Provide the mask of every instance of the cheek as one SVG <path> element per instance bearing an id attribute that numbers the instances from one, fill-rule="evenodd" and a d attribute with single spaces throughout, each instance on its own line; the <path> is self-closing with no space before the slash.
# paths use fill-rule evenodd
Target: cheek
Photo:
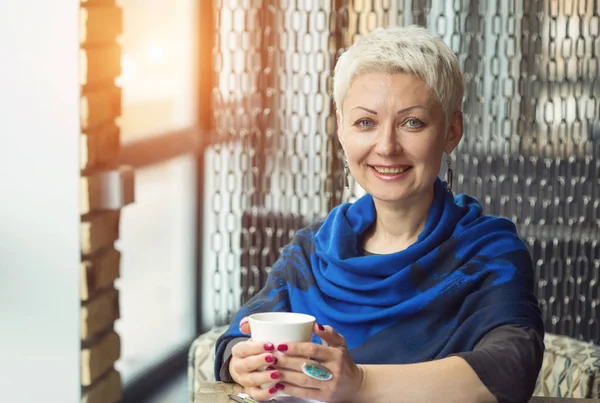
<path id="1" fill-rule="evenodd" d="M 410 149 L 412 155 L 419 160 L 428 162 L 441 159 L 441 156 L 443 152 L 442 144 L 437 139 L 433 139 L 424 141 L 420 139 L 416 141 L 409 145 L 407 143 L 407 150 Z"/>
<path id="2" fill-rule="evenodd" d="M 358 164 L 363 158 L 364 154 L 353 148 L 346 148 L 345 153 L 349 164 L 352 165 Z"/>
<path id="3" fill-rule="evenodd" d="M 344 141 L 344 151 L 348 159 L 354 161 L 363 158 L 368 152 L 369 148 L 369 143 L 364 141 L 364 139 L 359 136 L 355 136 L 351 134 L 346 134 Z"/>

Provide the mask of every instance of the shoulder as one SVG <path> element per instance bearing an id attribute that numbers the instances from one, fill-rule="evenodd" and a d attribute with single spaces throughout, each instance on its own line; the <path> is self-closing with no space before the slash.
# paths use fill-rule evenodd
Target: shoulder
<path id="1" fill-rule="evenodd" d="M 511 238 L 518 237 L 517 229 L 515 223 L 511 220 L 507 218 L 493 215 L 484 214 L 481 204 L 477 199 L 469 195 L 463 194 L 455 196 L 454 201 L 455 205 L 461 210 L 460 218 L 456 223 L 456 231 L 470 231 L 479 232 L 483 235 L 490 234 L 496 236 Z"/>
<path id="2" fill-rule="evenodd" d="M 315 249 L 315 234 L 321 226 L 322 221 L 315 221 L 296 231 L 291 240 L 282 249 L 279 257 L 269 273 L 269 276 L 278 279 L 284 272 L 283 276 L 288 277 L 293 276 L 285 281 L 289 283 L 298 284 L 303 281 L 292 279 L 300 273 L 310 273 L 310 257 Z M 302 278 L 309 277 L 302 275 Z M 289 273 L 295 273 L 292 275 Z"/>
<path id="3" fill-rule="evenodd" d="M 316 233 L 320 230 L 324 222 L 323 218 L 309 223 L 304 227 L 296 231 L 290 245 L 301 248 L 303 251 L 311 253 L 314 248 L 315 237 Z"/>
<path id="4" fill-rule="evenodd" d="M 495 285 L 503 283 L 510 283 L 514 286 L 523 287 L 529 290 L 533 290 L 533 262 L 530 251 L 525 242 L 519 237 L 514 223 L 506 218 L 491 216 L 481 216 L 479 222 L 473 226 L 474 232 L 467 243 L 463 243 L 463 257 L 472 268 L 479 267 L 492 276 L 488 279 L 491 285 Z"/>
<path id="5" fill-rule="evenodd" d="M 338 226 L 336 221 L 342 219 L 347 211 L 354 203 L 345 202 L 333 207 L 325 217 L 315 219 L 307 223 L 306 226 L 300 229 L 295 233 L 294 242 L 304 244 L 308 242 L 313 244 L 317 234 L 323 235 L 324 232 L 328 234 L 336 232 L 332 229 Z"/>
<path id="6" fill-rule="evenodd" d="M 444 244 L 441 250 L 452 251 L 460 266 L 460 272 L 480 277 L 480 289 L 503 284 L 517 293 L 526 290 L 528 298 L 533 288 L 533 263 L 530 251 L 527 245 L 519 236 L 515 225 L 511 220 L 501 217 L 481 214 L 469 220 L 464 218 L 458 222 L 452 236 Z"/>
<path id="7" fill-rule="evenodd" d="M 526 257 L 529 261 L 529 250 L 526 244 L 519 235 L 515 223 L 511 220 L 507 218 L 498 216 L 483 214 L 481 204 L 473 197 L 466 195 L 460 195 L 454 198 L 456 205 L 463 210 L 461 217 L 456 223 L 452 237 L 472 252 L 476 250 L 478 255 L 482 254 L 489 257 L 498 257 L 510 255 L 518 255 L 520 260 Z"/>

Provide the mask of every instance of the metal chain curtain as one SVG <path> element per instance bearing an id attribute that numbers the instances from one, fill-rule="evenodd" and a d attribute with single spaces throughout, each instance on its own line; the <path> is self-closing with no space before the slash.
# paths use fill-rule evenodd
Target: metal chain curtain
<path id="1" fill-rule="evenodd" d="M 536 287 L 548 331 L 600 343 L 599 292 L 600 268 L 599 143 L 592 133 L 592 126 L 600 114 L 600 2 L 596 0 L 481 1 L 355 0 L 224 0 L 216 2 L 215 86 L 213 93 L 215 136 L 213 140 L 214 166 L 209 168 L 214 184 L 209 207 L 219 223 L 208 235 L 213 273 L 213 309 L 217 322 L 227 322 L 235 311 L 261 287 L 268 271 L 296 229 L 325 215 L 336 204 L 356 198 L 361 192 L 356 184 L 344 192 L 340 148 L 337 142 L 334 107 L 330 95 L 331 74 L 339 53 L 362 35 L 378 26 L 420 24 L 441 36 L 459 57 L 466 85 L 464 108 L 465 136 L 454 156 L 455 191 L 472 194 L 482 202 L 486 213 L 514 219 L 534 256 Z"/>

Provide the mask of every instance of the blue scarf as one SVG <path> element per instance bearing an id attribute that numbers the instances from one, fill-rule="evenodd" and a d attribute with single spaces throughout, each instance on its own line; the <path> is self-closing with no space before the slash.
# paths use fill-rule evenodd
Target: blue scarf
<path id="1" fill-rule="evenodd" d="M 435 183 L 434 197 L 424 229 L 414 244 L 400 252 L 383 255 L 368 254 L 362 248 L 361 237 L 376 220 L 376 212 L 372 196 L 366 195 L 353 203 L 343 204 L 333 209 L 323 222 L 298 231 L 293 241 L 285 247 L 280 258 L 270 271 L 266 286 L 241 309 L 226 332 L 217 342 L 215 373 L 218 379 L 227 342 L 236 337 L 243 337 L 238 328 L 239 320 L 252 313 L 270 311 L 291 311 L 314 315 L 320 324 L 329 325 L 344 336 L 351 356 L 358 363 L 384 364 L 421 362 L 446 357 L 452 354 L 471 350 L 487 332 L 500 325 L 513 325 L 533 328 L 543 335 L 543 324 L 537 300 L 533 292 L 533 268 L 528 250 L 517 234 L 514 224 L 506 219 L 482 215 L 481 205 L 474 199 L 465 195 L 452 196 L 438 178 Z M 320 343 L 315 335 L 312 341 Z"/>

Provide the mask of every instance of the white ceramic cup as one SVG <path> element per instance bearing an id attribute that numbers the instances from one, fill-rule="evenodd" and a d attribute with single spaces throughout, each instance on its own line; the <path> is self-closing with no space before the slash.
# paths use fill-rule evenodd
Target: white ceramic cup
<path id="1" fill-rule="evenodd" d="M 250 315 L 248 318 L 251 332 L 251 337 L 253 341 L 268 342 L 272 343 L 276 348 L 278 344 L 289 342 L 309 342 L 312 340 L 313 328 L 316 318 L 310 315 L 297 313 L 283 312 L 264 312 Z M 262 388 L 270 388 L 276 384 L 276 382 L 261 385 Z M 278 391 L 277 396 L 289 396 L 284 393 Z"/>
<path id="2" fill-rule="evenodd" d="M 287 342 L 307 342 L 311 341 L 313 332 L 313 326 L 315 322 L 315 317 L 307 314 L 284 312 L 266 312 L 249 315 L 249 319 L 252 341 L 260 341 L 269 342 L 276 345 Z"/>

